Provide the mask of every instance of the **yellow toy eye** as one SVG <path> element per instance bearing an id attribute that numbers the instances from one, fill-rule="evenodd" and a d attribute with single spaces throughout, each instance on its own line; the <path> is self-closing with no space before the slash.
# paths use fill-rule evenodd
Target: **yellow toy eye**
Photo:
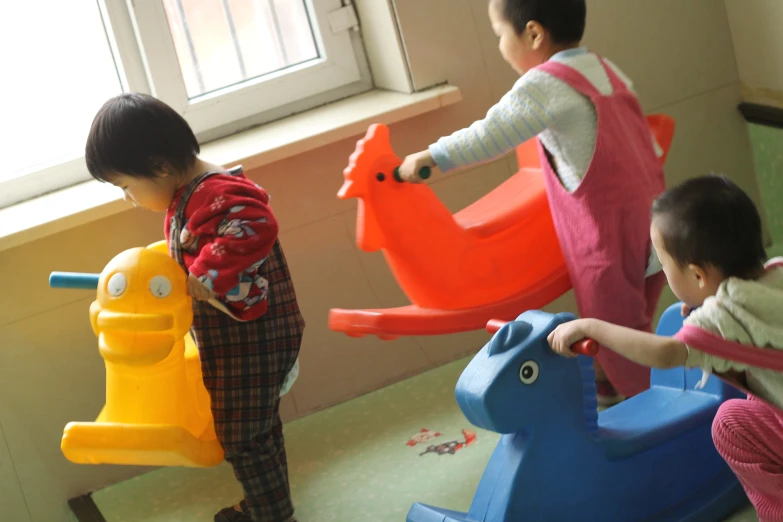
<path id="1" fill-rule="evenodd" d="M 149 289 L 153 296 L 157 298 L 164 298 L 170 295 L 172 289 L 172 285 L 169 279 L 164 276 L 159 275 L 152 278 L 149 283 Z"/>
<path id="2" fill-rule="evenodd" d="M 122 295 L 125 291 L 127 287 L 127 280 L 125 275 L 121 273 L 114 273 L 109 280 L 107 286 L 107 290 L 109 294 L 113 297 L 118 297 Z"/>

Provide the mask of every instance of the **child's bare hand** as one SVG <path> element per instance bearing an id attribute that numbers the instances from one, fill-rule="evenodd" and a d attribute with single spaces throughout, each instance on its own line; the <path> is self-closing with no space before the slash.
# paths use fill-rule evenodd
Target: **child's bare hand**
<path id="1" fill-rule="evenodd" d="M 410 155 L 405 158 L 399 169 L 399 175 L 403 181 L 411 183 L 421 183 L 423 180 L 420 175 L 421 169 L 427 167 L 432 168 L 436 166 L 429 149 L 421 152 Z"/>
<path id="2" fill-rule="evenodd" d="M 683 317 L 687 317 L 690 314 L 691 310 L 691 309 L 687 304 L 683 303 L 681 306 L 681 314 Z"/>
<path id="3" fill-rule="evenodd" d="M 570 357 L 578 356 L 570 349 L 572 345 L 588 337 L 587 330 L 588 320 L 582 319 L 579 319 L 559 325 L 548 337 L 548 341 L 552 349 L 561 356 Z"/>
<path id="4" fill-rule="evenodd" d="M 198 301 L 207 301 L 217 295 L 194 276 L 189 274 L 187 279 L 188 293 L 194 299 Z"/>

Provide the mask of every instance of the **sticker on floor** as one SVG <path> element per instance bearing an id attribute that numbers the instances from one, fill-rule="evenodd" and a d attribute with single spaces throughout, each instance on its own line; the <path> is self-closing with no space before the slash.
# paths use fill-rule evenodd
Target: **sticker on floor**
<path id="1" fill-rule="evenodd" d="M 414 435 L 407 441 L 406 445 L 413 447 L 418 444 L 422 444 L 429 441 L 436 437 L 441 436 L 441 433 L 432 431 L 428 429 L 424 428 L 418 433 Z"/>
<path id="2" fill-rule="evenodd" d="M 418 455 L 421 456 L 431 453 L 436 454 L 440 456 L 448 454 L 453 455 L 460 450 L 476 443 L 477 439 L 477 434 L 469 430 L 462 430 L 464 441 L 454 440 L 438 445 L 431 445 L 422 453 Z"/>

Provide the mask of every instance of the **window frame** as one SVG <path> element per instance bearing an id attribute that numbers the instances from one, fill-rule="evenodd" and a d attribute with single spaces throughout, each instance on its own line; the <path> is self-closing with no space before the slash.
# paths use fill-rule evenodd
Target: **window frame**
<path id="1" fill-rule="evenodd" d="M 244 117 L 249 113 L 262 113 L 283 105 L 287 105 L 362 80 L 348 28 L 332 32 L 329 14 L 344 7 L 341 0 L 304 0 L 307 7 L 319 57 L 309 61 L 189 99 L 162 0 L 135 1 L 134 12 L 140 42 L 143 48 L 153 48 L 155 52 L 145 53 L 153 94 L 170 105 L 187 119 L 196 134 L 229 124 Z"/>
<path id="2" fill-rule="evenodd" d="M 222 138 L 241 130 L 372 89 L 372 81 L 357 27 L 342 27 L 337 22 L 338 31 L 332 32 L 329 14 L 343 7 L 355 8 L 350 0 L 306 0 L 319 58 L 200 96 L 189 100 L 162 0 L 95 0 L 101 16 L 121 87 L 123 92 L 140 92 L 153 95 L 170 105 L 186 118 L 201 142 Z M 89 180 L 83 153 L 75 151 L 72 157 L 17 172 L 13 177 L 0 182 L 0 209 Z"/>

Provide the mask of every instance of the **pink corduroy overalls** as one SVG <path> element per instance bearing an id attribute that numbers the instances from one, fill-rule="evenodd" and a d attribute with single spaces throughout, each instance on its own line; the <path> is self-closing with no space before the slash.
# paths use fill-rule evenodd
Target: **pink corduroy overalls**
<path id="1" fill-rule="evenodd" d="M 565 189 L 553 168 L 550 155 L 539 139 L 540 155 L 553 219 L 575 292 L 579 315 L 584 318 L 594 318 L 643 331 L 650 331 L 659 298 L 666 281 L 663 271 L 646 278 L 646 272 L 652 246 L 650 238 L 651 209 L 654 198 L 665 190 L 663 170 L 654 150 L 650 131 L 637 98 L 607 64 L 601 60 L 613 88 L 612 94 L 604 95 L 580 73 L 572 68 L 554 61 L 545 62 L 538 69 L 560 79 L 591 100 L 596 110 L 597 128 L 594 154 L 586 174 L 577 189 L 571 194 Z M 608 350 L 599 350 L 598 360 L 610 381 L 618 392 L 626 396 L 633 396 L 650 387 L 650 370 Z"/>

